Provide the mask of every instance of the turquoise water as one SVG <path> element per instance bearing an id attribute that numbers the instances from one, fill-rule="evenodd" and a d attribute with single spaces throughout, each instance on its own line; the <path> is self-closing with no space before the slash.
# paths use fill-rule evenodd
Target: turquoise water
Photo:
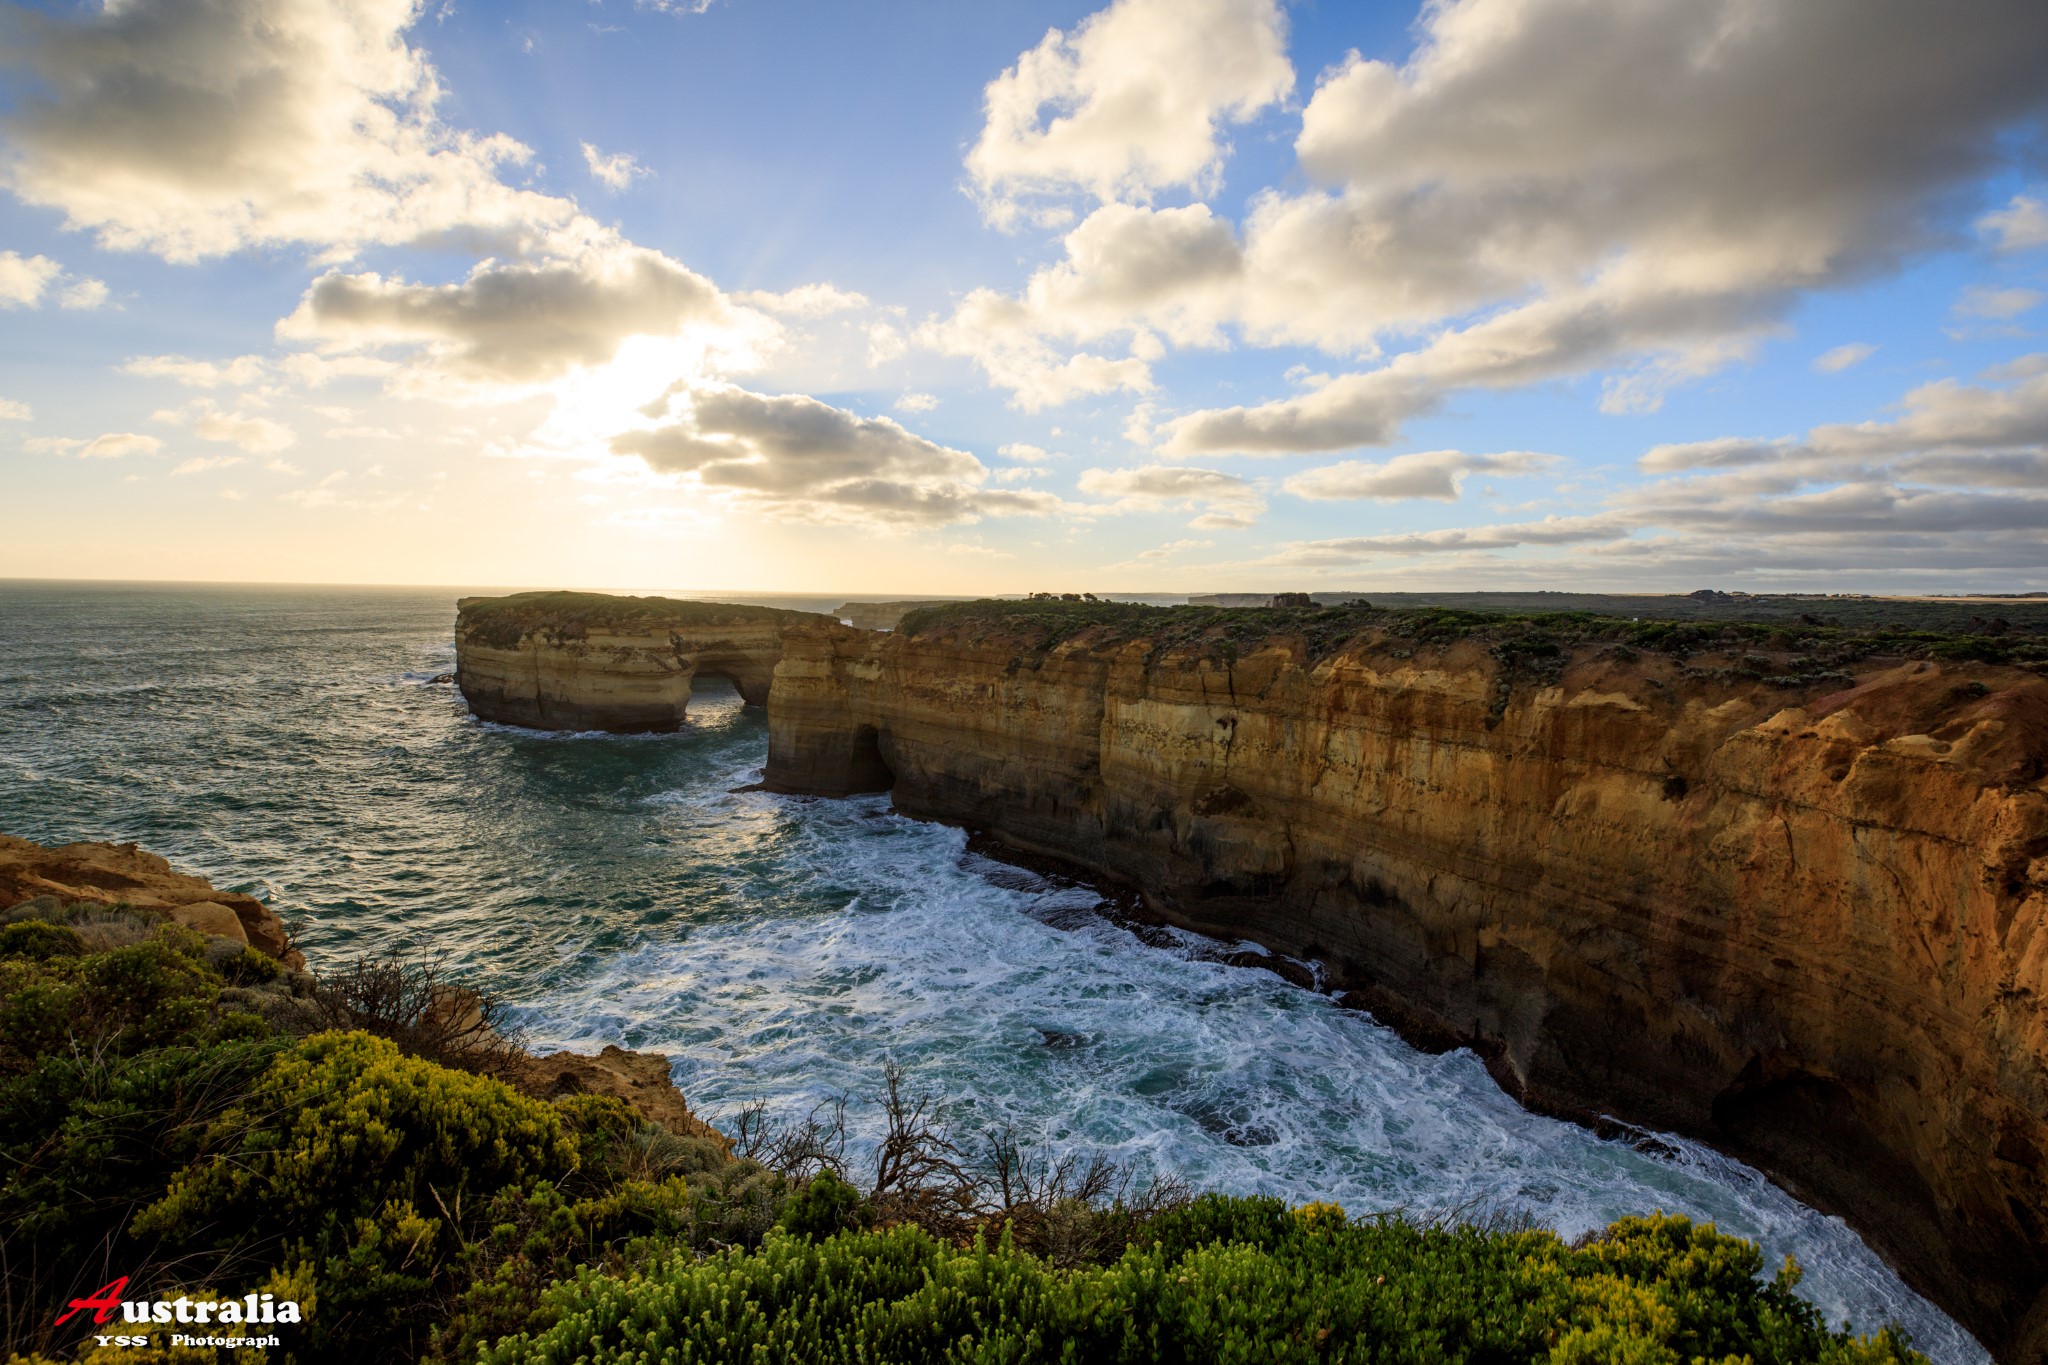
<path id="1" fill-rule="evenodd" d="M 972 855 L 960 831 L 896 817 L 883 797 L 828 802 L 740 792 L 766 756 L 766 723 L 724 684 L 698 693 L 687 730 L 671 736 L 544 735 L 476 723 L 452 688 L 428 681 L 453 667 L 454 591 L 0 585 L 0 830 L 41 841 L 130 840 L 305 921 L 302 943 L 315 963 L 395 946 L 437 955 L 515 1003 L 538 1044 L 586 1047 L 608 1042 L 668 1052 L 692 1106 L 715 1117 L 754 1101 L 787 1118 L 846 1093 L 858 1141 L 885 1062 L 949 1101 L 953 1121 L 970 1132 L 1006 1123 L 1050 1146 L 1093 1149 L 1212 1188 L 1336 1200 L 1354 1211 L 1516 1208 L 1569 1235 L 1655 1207 L 1706 1219 L 1805 1265 L 1804 1291 L 1834 1320 L 1900 1320 L 1939 1362 L 1988 1360 L 1968 1336 L 1899 1281 L 1848 1227 L 1802 1206 L 1747 1168 L 1679 1139 L 1637 1147 L 1520 1110 L 1467 1052 L 1428 1057 L 1371 1021 L 1270 973 L 1216 961 L 1231 946 L 1170 934 L 1139 938 L 1104 915 L 1095 895 Z"/>

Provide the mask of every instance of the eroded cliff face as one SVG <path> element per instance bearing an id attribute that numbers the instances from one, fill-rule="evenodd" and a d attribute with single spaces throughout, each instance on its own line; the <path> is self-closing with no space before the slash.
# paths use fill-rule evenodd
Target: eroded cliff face
<path id="1" fill-rule="evenodd" d="M 1185 925 L 1322 960 L 1355 1001 L 1428 1046 L 1472 1045 L 1526 1103 L 1583 1117 L 1602 1114 L 1704 1136 L 1765 1167 L 1797 1193 L 1845 1216 L 2004 1360 L 2038 1359 L 2048 1332 L 2048 1068 L 2048 934 L 2048 680 L 2016 667 L 1874 660 L 1845 680 L 1789 687 L 1715 677 L 1715 662 L 1583 646 L 1531 683 L 1472 641 L 1416 648 L 1370 634 L 1320 658 L 1289 637 L 1231 651 L 1083 634 L 1041 650 L 983 625 L 884 637 L 829 626 L 789 631 L 770 706 L 769 785 L 790 792 L 890 790 L 905 813 L 967 824 L 1141 887 L 1158 912 Z"/>
<path id="2" fill-rule="evenodd" d="M 572 593 L 531 593 L 502 598 L 465 598 L 458 605 L 456 682 L 474 713 L 482 719 L 542 729 L 632 732 L 673 731 L 684 722 L 694 678 L 699 674 L 729 677 L 747 704 L 764 705 L 779 656 L 781 629 L 812 614 L 735 605 Z"/>

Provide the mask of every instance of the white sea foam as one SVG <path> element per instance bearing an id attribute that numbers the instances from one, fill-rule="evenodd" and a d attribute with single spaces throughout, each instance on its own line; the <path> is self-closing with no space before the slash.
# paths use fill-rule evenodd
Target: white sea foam
<path id="1" fill-rule="evenodd" d="M 1177 934 L 1133 934 L 1100 917 L 1092 894 L 966 854 L 960 832 L 894 817 L 883 800 L 807 801 L 731 791 L 758 778 L 766 726 L 723 680 L 698 688 L 680 734 L 559 736 L 475 723 L 455 691 L 414 684 L 450 667 L 448 594 L 332 591 L 60 589 L 0 587 L 0 709 L 0 828 L 53 844 L 77 838 L 128 838 L 308 921 L 307 952 L 325 962 L 386 950 L 450 952 L 453 966 L 525 1006 L 542 1042 L 657 1047 L 672 1053 L 691 1101 L 715 1112 L 758 1097 L 789 1117 L 838 1092 L 871 1093 L 892 1056 L 916 1083 L 952 1099 L 963 1128 L 1004 1122 L 1053 1146 L 1095 1148 L 1220 1189 L 1339 1199 L 1355 1210 L 1518 1207 L 1569 1234 L 1657 1206 L 1702 1217 L 1802 1261 L 1813 1301 L 1867 1330 L 1897 1316 L 1941 1362 L 1986 1360 L 1950 1322 L 1907 1290 L 1843 1225 L 1802 1207 L 1749 1170 L 1691 1143 L 1662 1139 L 1663 1158 L 1519 1110 L 1468 1053 L 1429 1057 L 1319 995 L 1223 959 L 1251 949 Z"/>
<path id="2" fill-rule="evenodd" d="M 1569 1238 L 1628 1214 L 1660 1209 L 1706 1219 L 1806 1268 L 1803 1290 L 1834 1322 L 1847 1317 L 1867 1331 L 1896 1316 L 1939 1362 L 1988 1360 L 1965 1333 L 1910 1291 L 1843 1223 L 1802 1206 L 1750 1169 L 1684 1139 L 1661 1138 L 1662 1157 L 1523 1110 L 1495 1085 L 1470 1051 L 1425 1056 L 1367 1018 L 1265 971 L 1214 960 L 1232 948 L 1190 935 L 1159 935 L 1156 948 L 1091 910 L 1095 896 L 1010 869 L 992 878 L 957 830 L 894 816 L 884 798 L 802 801 L 693 786 L 648 800 L 684 830 L 773 846 L 729 890 L 726 907 L 609 957 L 531 1006 L 535 1029 L 550 1045 L 583 1046 L 618 1040 L 669 1053 L 692 1104 L 713 1113 L 756 1100 L 787 1120 L 845 1093 L 857 1140 L 873 1138 L 871 1095 L 888 1060 L 950 1104 L 952 1122 L 970 1133 L 1005 1124 L 1053 1148 L 1089 1148 L 1214 1189 L 1338 1201 L 1354 1212 L 1501 1209 L 1527 1213 Z"/>

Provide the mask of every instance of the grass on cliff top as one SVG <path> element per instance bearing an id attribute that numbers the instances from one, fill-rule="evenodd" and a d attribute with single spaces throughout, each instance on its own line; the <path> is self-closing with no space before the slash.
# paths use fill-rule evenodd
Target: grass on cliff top
<path id="1" fill-rule="evenodd" d="M 538 634 L 556 642 L 585 638 L 593 627 L 694 627 L 757 624 L 787 624 L 820 619 L 816 613 L 738 604 L 567 591 L 540 591 L 498 597 L 465 599 L 459 606 L 457 630 L 482 644 L 503 649 L 516 644 L 523 634 Z"/>
<path id="2" fill-rule="evenodd" d="M 1981 620 L 1977 630 L 1931 629 L 1906 621 L 1874 625 L 1837 623 L 1822 615 L 1760 621 L 1639 619 L 1581 611 L 1478 611 L 1442 608 L 1387 609 L 1362 601 L 1342 605 L 1268 608 L 1162 607 L 1120 602 L 1037 598 L 1022 600 L 986 600 L 922 608 L 905 615 L 898 631 L 910 637 L 947 633 L 972 642 L 1005 642 L 1025 652 L 1044 652 L 1072 639 L 1098 649 L 1144 640 L 1157 649 L 1193 649 L 1225 661 L 1271 640 L 1299 639 L 1312 660 L 1327 657 L 1358 641 L 1399 653 L 1471 640 L 1484 644 L 1501 665 L 1519 671 L 1564 659 L 1575 646 L 1601 643 L 1678 658 L 1706 652 L 1752 651 L 1738 668 L 1762 679 L 1835 680 L 1843 668 L 1867 658 L 1888 657 L 2026 665 L 2048 663 L 2048 636 Z"/>

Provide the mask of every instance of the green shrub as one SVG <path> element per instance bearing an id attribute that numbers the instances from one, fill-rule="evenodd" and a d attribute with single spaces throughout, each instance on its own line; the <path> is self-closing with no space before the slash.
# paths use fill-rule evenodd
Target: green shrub
<path id="1" fill-rule="evenodd" d="M 777 1226 L 793 1235 L 821 1238 L 865 1226 L 872 1218 L 872 1212 L 862 1194 L 833 1171 L 821 1171 L 793 1193 L 778 1219 Z"/>
<path id="2" fill-rule="evenodd" d="M 1276 1201 L 1207 1197 L 1155 1221 L 1159 1239 L 1108 1266 L 1059 1271 L 1007 1241 L 952 1249 L 914 1226 L 814 1239 L 776 1232 L 754 1253 L 663 1257 L 624 1275 L 584 1270 L 542 1296 L 547 1326 L 502 1340 L 482 1356 L 491 1365 L 665 1361 L 1346 1362 L 1630 1362 L 1747 1361 L 1751 1363 L 1919 1361 L 1893 1333 L 1860 1341 L 1826 1331 L 1814 1310 L 1791 1295 L 1789 1273 L 1768 1284 L 1755 1278 L 1756 1248 L 1677 1218 L 1625 1220 L 1592 1246 L 1574 1251 L 1548 1232 L 1420 1228 L 1394 1219 L 1353 1223 L 1326 1205 L 1290 1211 Z"/>
<path id="3" fill-rule="evenodd" d="M 358 1033 L 317 1034 L 280 1054 L 239 1101 L 208 1126 L 200 1155 L 135 1222 L 136 1232 L 195 1246 L 277 1244 L 281 1264 L 309 1271 L 325 1309 L 307 1328 L 307 1339 L 322 1351 L 347 1345 L 416 1354 L 431 1322 L 431 1295 L 445 1266 L 462 1248 L 466 1220 L 503 1189 L 563 1176 L 575 1167 L 576 1149 L 555 1107 L 519 1094 L 497 1080 L 448 1069 L 405 1055 L 391 1042 Z"/>
<path id="4" fill-rule="evenodd" d="M 235 986 L 255 986 L 277 981 L 283 969 L 276 960 L 253 948 L 245 946 L 215 963 L 215 969 L 227 984 Z"/>
<path id="5" fill-rule="evenodd" d="M 469 1282 L 436 1332 L 437 1351 L 447 1359 L 473 1359 L 482 1345 L 510 1333 L 541 1329 L 554 1321 L 543 1309 L 542 1294 L 549 1284 L 572 1276 L 580 1265 L 601 1264 L 617 1273 L 692 1241 L 697 1225 L 697 1194 L 681 1176 L 659 1182 L 625 1181 L 598 1197 L 575 1199 L 550 1182 L 500 1191 L 484 1211 L 488 1231 L 476 1237 L 465 1250 L 458 1279 Z"/>
<path id="6" fill-rule="evenodd" d="M 245 1098 L 212 1126 L 207 1146 L 223 1158 L 191 1170 L 140 1221 L 149 1228 L 189 1233 L 214 1223 L 241 1232 L 268 1225 L 324 1248 L 346 1244 L 358 1222 L 402 1203 L 433 1208 L 532 1179 L 559 1177 L 575 1167 L 576 1151 L 554 1107 L 521 1095 L 500 1081 L 437 1066 L 405 1055 L 393 1043 L 361 1034 L 326 1033 L 304 1040 L 280 1056 Z"/>
<path id="7" fill-rule="evenodd" d="M 25 958 L 35 961 L 46 961 L 54 957 L 82 955 L 85 945 L 76 932 L 68 927 L 37 920 L 26 920 L 0 927 L 0 956 Z"/>
<path id="8" fill-rule="evenodd" d="M 257 1039 L 155 1049 L 130 1058 L 83 1050 L 47 1053 L 24 1074 L 0 1079 L 0 1227 L 36 1255 L 9 1257 L 1 1268 L 16 1319 L 34 1333 L 45 1333 L 64 1300 L 94 1288 L 107 1277 L 92 1272 L 115 1263 L 142 1280 L 156 1267 L 183 1259 L 183 1248 L 132 1234 L 128 1216 L 161 1196 L 173 1177 L 196 1156 L 205 1127 L 243 1096 L 286 1044 L 280 1039 Z"/>
<path id="9" fill-rule="evenodd" d="M 204 961 L 204 938 L 168 924 L 144 942 L 81 955 L 19 956 L 0 958 L 0 1069 L 23 1070 L 42 1054 L 75 1046 L 127 1056 L 152 1047 L 184 1046 L 203 1041 L 222 982 Z M 9 926 L 9 931 L 39 933 L 32 921 Z"/>

